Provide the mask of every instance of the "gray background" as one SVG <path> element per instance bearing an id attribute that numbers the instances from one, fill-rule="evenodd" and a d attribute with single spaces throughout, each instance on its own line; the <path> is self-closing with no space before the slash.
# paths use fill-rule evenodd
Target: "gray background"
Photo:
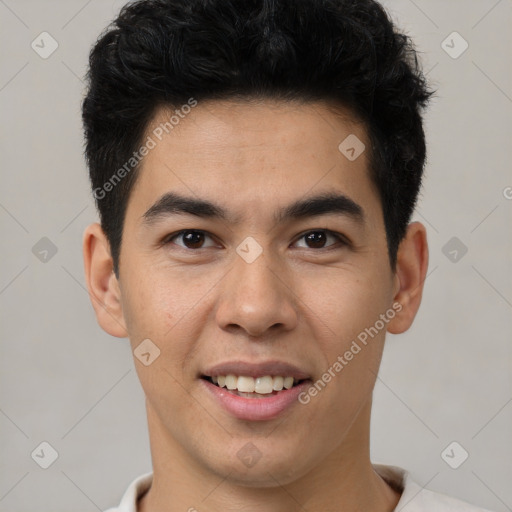
<path id="1" fill-rule="evenodd" d="M 85 226 L 97 219 L 82 155 L 80 104 L 89 47 L 125 1 L 75 0 L 70 1 L 0 0 L 1 69 L 0 74 L 1 142 L 0 221 L 2 241 L 0 273 L 1 340 L 0 443 L 0 511 L 73 511 L 102 510 L 117 503 L 130 481 L 151 468 L 143 395 L 136 376 L 128 341 L 109 337 L 97 325 L 84 283 L 81 243 Z M 384 3 L 421 50 L 425 70 L 439 91 L 426 118 L 429 153 L 425 184 L 415 218 L 427 224 L 431 259 L 423 303 L 413 328 L 401 336 L 389 336 L 375 394 L 371 444 L 373 461 L 406 467 L 421 485 L 499 511 L 512 510 L 512 341 L 512 245 L 511 241 L 512 177 L 510 170 L 512 103 L 512 0 L 388 0 Z M 43 60 L 30 46 L 42 31 L 48 31 L 60 46 L 51 56 Z M 470 454 L 458 469 L 451 469 L 440 454 L 455 440 Z M 30 455 L 45 440 L 60 454 L 48 469 L 42 469 Z M 469 48 L 455 60 L 440 44 L 455 30 L 469 43 Z M 41 261 L 32 250 L 46 236 L 58 250 Z M 452 53 L 461 49 L 461 40 L 448 38 Z M 450 455 L 456 461 L 462 452 L 458 446 Z"/>

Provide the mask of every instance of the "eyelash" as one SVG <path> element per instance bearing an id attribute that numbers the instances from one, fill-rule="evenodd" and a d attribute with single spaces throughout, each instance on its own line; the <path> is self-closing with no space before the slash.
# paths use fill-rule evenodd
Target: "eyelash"
<path id="1" fill-rule="evenodd" d="M 301 234 L 296 240 L 297 241 L 301 240 L 307 235 L 313 233 L 322 233 L 333 236 L 337 241 L 340 246 L 350 246 L 351 244 L 345 236 L 339 233 L 326 229 L 319 228 L 317 229 L 311 229 Z M 167 236 L 161 241 L 164 246 L 171 244 L 174 239 L 186 233 L 201 233 L 213 239 L 214 237 L 206 231 L 194 229 L 185 229 Z M 313 248 L 303 247 L 300 249 L 311 249 L 317 251 L 327 251 L 336 246 L 338 244 L 333 244 L 326 247 L 322 247 L 317 249 Z M 195 249 L 184 247 L 177 245 L 182 249 L 189 251 L 199 251 L 202 249 L 208 249 L 208 247 L 202 247 Z"/>

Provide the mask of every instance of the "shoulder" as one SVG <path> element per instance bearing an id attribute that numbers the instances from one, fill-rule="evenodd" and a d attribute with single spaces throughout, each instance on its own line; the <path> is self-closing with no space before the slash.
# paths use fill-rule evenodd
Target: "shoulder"
<path id="1" fill-rule="evenodd" d="M 401 493 L 401 497 L 395 509 L 396 512 L 491 512 L 493 511 L 476 506 L 464 501 L 450 496 L 425 489 L 415 482 L 408 471 L 396 466 L 387 466 L 374 464 L 373 466 L 376 472 L 391 486 Z"/>
<path id="2" fill-rule="evenodd" d="M 103 512 L 137 512 L 137 500 L 145 494 L 152 484 L 153 473 L 151 472 L 139 476 L 130 483 L 123 496 L 119 505 L 119 506 L 107 509 Z"/>

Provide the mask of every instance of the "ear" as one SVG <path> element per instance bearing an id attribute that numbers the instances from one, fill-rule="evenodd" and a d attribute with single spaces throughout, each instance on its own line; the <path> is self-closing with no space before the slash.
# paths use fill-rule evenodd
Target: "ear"
<path id="1" fill-rule="evenodd" d="M 95 223 L 88 226 L 84 232 L 83 239 L 83 254 L 86 283 L 97 320 L 102 329 L 112 336 L 123 338 L 128 336 L 122 309 L 121 295 L 118 281 L 113 271 L 113 262 L 110 251 L 110 246 L 107 238 L 99 223 Z"/>
<path id="2" fill-rule="evenodd" d="M 425 226 L 417 221 L 408 225 L 406 235 L 400 244 L 397 255 L 397 263 L 395 277 L 394 303 L 397 303 L 396 309 L 397 313 L 393 319 L 388 323 L 387 331 L 393 334 L 398 334 L 406 331 L 412 324 L 421 303 L 422 293 L 428 267 L 428 246 Z"/>

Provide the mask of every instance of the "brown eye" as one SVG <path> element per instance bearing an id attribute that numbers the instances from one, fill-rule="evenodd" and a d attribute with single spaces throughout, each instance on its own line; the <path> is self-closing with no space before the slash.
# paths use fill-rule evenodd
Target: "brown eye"
<path id="1" fill-rule="evenodd" d="M 205 232 L 197 230 L 183 230 L 169 237 L 165 240 L 165 244 L 174 243 L 177 245 L 186 249 L 198 249 L 205 248 L 204 243 L 206 238 L 210 238 Z M 176 243 L 175 240 L 178 240 L 181 239 L 183 243 Z"/>
<path id="2" fill-rule="evenodd" d="M 305 239 L 310 247 L 313 248 L 321 248 L 325 245 L 327 237 L 325 232 L 317 231 L 305 235 Z"/>
<path id="3" fill-rule="evenodd" d="M 314 230 L 309 232 L 302 235 L 299 240 L 305 240 L 306 244 L 306 248 L 317 249 L 322 249 L 330 247 L 336 243 L 332 244 L 326 245 L 329 238 L 333 239 L 339 244 L 343 245 L 347 245 L 347 243 L 342 236 L 327 230 Z"/>

